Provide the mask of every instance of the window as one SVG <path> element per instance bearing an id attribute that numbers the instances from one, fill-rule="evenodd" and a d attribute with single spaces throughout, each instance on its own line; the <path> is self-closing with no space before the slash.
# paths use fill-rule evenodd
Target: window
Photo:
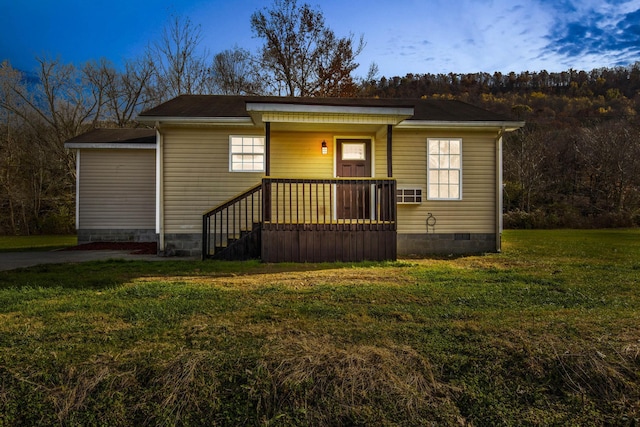
<path id="1" fill-rule="evenodd" d="M 264 172 L 265 152 L 264 137 L 248 136 L 230 136 L 230 171 L 239 172 Z"/>
<path id="2" fill-rule="evenodd" d="M 366 160 L 366 143 L 348 143 L 342 142 L 342 160 Z"/>
<path id="3" fill-rule="evenodd" d="M 462 170 L 461 149 L 462 139 L 428 139 L 428 199 L 443 200 L 460 200 L 462 197 L 462 183 L 461 176 Z"/>

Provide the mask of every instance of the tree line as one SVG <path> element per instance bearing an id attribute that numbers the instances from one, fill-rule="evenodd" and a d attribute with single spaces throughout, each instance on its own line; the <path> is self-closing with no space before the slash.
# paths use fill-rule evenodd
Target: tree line
<path id="1" fill-rule="evenodd" d="M 625 67 L 601 68 L 588 71 L 541 72 L 448 74 L 408 74 L 403 77 L 383 78 L 366 81 L 361 87 L 363 96 L 375 97 L 440 98 L 462 100 L 514 119 L 527 121 L 524 129 L 507 135 L 504 141 L 504 174 L 505 226 L 518 228 L 639 226 L 640 219 L 640 62 Z"/>
<path id="2" fill-rule="evenodd" d="M 345 97 L 416 98 L 427 97 L 463 100 L 514 119 L 527 120 L 526 128 L 507 136 L 504 143 L 505 197 L 505 224 L 514 227 L 602 226 L 640 225 L 639 159 L 640 64 L 587 71 L 454 74 L 408 74 L 403 77 L 378 77 L 376 64 L 371 64 L 365 78 L 355 78 L 356 60 L 365 45 L 364 36 L 338 36 L 327 26 L 321 11 L 292 0 L 275 0 L 272 5 L 254 12 L 249 23 L 255 36 L 264 41 L 256 53 L 236 46 L 212 56 L 202 50 L 203 30 L 184 17 L 173 17 L 158 40 L 151 41 L 144 53 L 118 68 L 106 58 L 77 66 L 49 58 L 38 58 L 35 76 L 15 69 L 6 61 L 0 64 L 0 234 L 69 232 L 74 229 L 75 153 L 64 150 L 64 141 L 96 127 L 135 127 L 137 113 L 181 94 L 219 94 Z"/>
<path id="3" fill-rule="evenodd" d="M 264 44 L 256 54 L 235 46 L 211 57 L 202 47 L 203 29 L 184 17 L 173 17 L 158 40 L 153 40 L 139 57 L 128 60 L 120 69 L 107 59 L 92 61 L 80 66 L 63 63 L 58 59 L 37 58 L 38 67 L 33 74 L 14 69 L 8 61 L 0 63 L 0 234 L 30 234 L 74 231 L 75 154 L 64 149 L 64 141 L 96 127 L 136 127 L 135 117 L 142 111 L 181 94 L 268 94 L 294 96 L 357 96 L 357 87 L 352 73 L 358 65 L 354 60 L 364 46 L 362 36 L 358 40 L 352 35 L 339 37 L 326 25 L 322 12 L 306 4 L 298 5 L 296 0 L 275 0 L 272 5 L 256 11 L 251 17 L 250 25 L 255 35 L 264 40 Z"/>

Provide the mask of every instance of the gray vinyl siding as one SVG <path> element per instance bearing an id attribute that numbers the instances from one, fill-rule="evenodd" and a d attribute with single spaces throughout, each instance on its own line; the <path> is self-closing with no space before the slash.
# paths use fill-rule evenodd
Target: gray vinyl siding
<path id="1" fill-rule="evenodd" d="M 155 193 L 155 149 L 80 149 L 78 224 L 78 229 L 155 229 Z"/>

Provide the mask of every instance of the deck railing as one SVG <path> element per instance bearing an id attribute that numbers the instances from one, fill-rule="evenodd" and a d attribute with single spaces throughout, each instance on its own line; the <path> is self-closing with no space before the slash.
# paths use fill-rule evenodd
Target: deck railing
<path id="1" fill-rule="evenodd" d="M 262 185 L 258 184 L 250 189 L 207 212 L 203 216 L 202 259 L 211 257 L 225 249 L 231 241 L 242 238 L 244 234 L 252 231 L 262 223 Z"/>
<path id="2" fill-rule="evenodd" d="M 264 178 L 261 183 L 204 214 L 203 221 L 202 258 L 244 259 L 258 257 L 268 262 L 294 261 L 301 262 L 315 262 L 381 260 L 396 259 L 396 182 L 392 179 L 357 178 L 310 179 Z"/>
<path id="3" fill-rule="evenodd" d="M 261 232 L 261 259 L 267 262 L 320 262 L 378 260 L 396 260 L 396 181 L 391 179 L 351 178 L 319 179 L 288 179 L 264 178 L 263 183 L 263 224 Z"/>
<path id="4" fill-rule="evenodd" d="M 324 225 L 328 226 L 340 224 L 387 224 L 395 230 L 396 214 L 396 182 L 392 179 L 357 178 L 312 179 L 264 178 L 262 184 L 264 197 L 263 210 L 264 223 L 276 228 L 280 226 L 305 224 Z"/>

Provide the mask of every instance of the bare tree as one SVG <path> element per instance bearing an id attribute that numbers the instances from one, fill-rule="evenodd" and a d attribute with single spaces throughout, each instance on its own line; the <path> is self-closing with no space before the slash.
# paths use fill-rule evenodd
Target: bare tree
<path id="1" fill-rule="evenodd" d="M 122 72 L 117 71 L 113 64 L 104 59 L 99 62 L 88 62 L 83 69 L 83 73 L 87 82 L 87 88 L 92 91 L 99 100 L 100 114 L 98 118 L 102 121 L 101 125 L 114 125 L 118 127 L 130 126 L 133 121 L 133 117 L 143 109 L 151 106 L 151 100 L 154 99 L 155 94 L 150 84 L 154 71 L 153 65 L 146 55 L 140 59 L 126 62 Z"/>
<path id="2" fill-rule="evenodd" d="M 159 102 L 184 94 L 199 94 L 208 92 L 210 87 L 210 74 L 206 65 L 208 53 L 199 53 L 198 49 L 202 41 L 202 34 L 200 26 L 194 26 L 188 18 L 174 17 L 170 24 L 164 29 L 161 39 L 148 48 L 148 57 L 155 66 L 157 90 L 160 99 L 155 100 Z"/>
<path id="3" fill-rule="evenodd" d="M 13 232 L 29 234 L 46 226 L 47 221 L 61 221 L 70 223 L 75 172 L 75 161 L 73 155 L 63 148 L 64 141 L 84 131 L 99 120 L 102 101 L 101 90 L 87 87 L 87 81 L 79 70 L 71 65 L 62 64 L 57 60 L 38 59 L 39 67 L 36 79 L 31 81 L 24 78 L 23 74 L 4 62 L 0 68 L 0 109 L 3 113 L 3 156 L 1 162 L 3 187 L 10 201 L 7 207 Z"/>
<path id="4" fill-rule="evenodd" d="M 212 70 L 212 82 L 217 93 L 228 95 L 244 95 L 242 94 L 254 95 L 262 93 L 262 79 L 259 70 L 254 59 L 248 51 L 241 48 L 235 47 L 234 49 L 226 50 L 215 55 Z"/>
<path id="5" fill-rule="evenodd" d="M 580 131 L 579 143 L 576 148 L 581 165 L 584 172 L 584 184 L 590 200 L 590 205 L 600 211 L 613 212 L 621 212 L 636 205 L 640 188 L 640 137 L 637 127 L 623 122 L 607 122 L 591 128 L 583 127 Z"/>
<path id="6" fill-rule="evenodd" d="M 263 68 L 271 74 L 273 86 L 272 92 L 293 96 L 352 96 L 355 92 L 355 86 L 351 74 L 359 65 L 354 61 L 364 47 L 363 36 L 356 43 L 352 35 L 341 38 L 336 37 L 333 31 L 325 25 L 324 17 L 321 11 L 312 9 L 307 3 L 298 6 L 295 0 L 275 0 L 273 6 L 254 13 L 251 17 L 251 26 L 255 35 L 265 40 L 261 53 L 261 61 Z"/>
<path id="7" fill-rule="evenodd" d="M 545 144 L 548 139 L 546 132 L 529 128 L 526 128 L 505 138 L 504 163 L 505 168 L 506 196 L 508 201 L 516 204 L 518 209 L 527 212 L 531 212 L 533 199 L 548 183 L 545 168 L 548 159 Z M 513 194 L 509 195 L 509 189 Z"/>

